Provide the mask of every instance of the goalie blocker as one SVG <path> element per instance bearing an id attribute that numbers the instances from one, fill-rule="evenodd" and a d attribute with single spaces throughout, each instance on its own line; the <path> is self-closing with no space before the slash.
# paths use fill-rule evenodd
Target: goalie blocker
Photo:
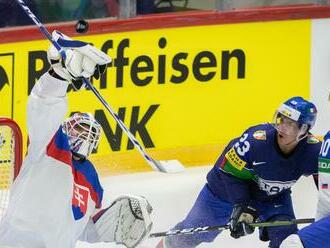
<path id="1" fill-rule="evenodd" d="M 115 242 L 118 244 L 122 244 L 130 248 L 136 247 L 140 243 L 146 238 L 152 227 L 152 222 L 150 218 L 150 214 L 152 211 L 152 207 L 146 199 L 142 197 L 129 195 L 125 195 L 116 199 L 109 207 L 98 212 L 92 219 L 93 220 L 96 233 L 96 241 L 101 240 L 105 242 Z"/>

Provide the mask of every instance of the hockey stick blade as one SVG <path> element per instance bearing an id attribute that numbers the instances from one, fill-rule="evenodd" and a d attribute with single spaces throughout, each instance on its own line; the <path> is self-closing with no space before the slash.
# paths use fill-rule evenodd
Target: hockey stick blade
<path id="1" fill-rule="evenodd" d="M 154 170 L 162 172 L 169 173 L 180 172 L 184 170 L 183 166 L 180 162 L 176 160 L 162 161 L 157 161 L 153 159 L 149 156 L 141 145 L 130 131 L 125 125 L 122 121 L 109 105 L 98 91 L 91 83 L 88 79 L 84 78 L 83 81 L 87 86 L 95 95 L 98 99 L 108 111 L 118 124 L 121 128 L 127 135 L 129 139 L 134 145 L 136 149 L 140 152 L 143 157 Z M 16 0 L 16 1 L 24 11 L 27 15 L 38 27 L 41 33 L 45 35 L 48 40 L 52 43 L 61 55 L 64 60 L 66 57 L 65 51 L 63 49 L 58 43 L 58 42 L 54 40 L 52 36 L 38 18 L 37 18 L 26 4 L 24 0 Z"/>
<path id="2" fill-rule="evenodd" d="M 185 168 L 178 160 L 167 160 L 157 161 L 153 160 L 157 163 L 158 163 L 158 168 L 161 168 L 160 171 L 168 173 L 177 173 L 182 172 L 186 169 Z"/>
<path id="3" fill-rule="evenodd" d="M 209 232 L 214 231 L 221 231 L 229 229 L 229 225 L 227 223 L 226 225 L 214 226 L 207 226 L 191 228 L 172 230 L 165 232 L 163 232 L 153 233 L 149 235 L 149 238 L 163 237 L 167 236 L 182 235 L 189 235 L 197 233 Z M 305 224 L 312 223 L 316 220 L 313 218 L 308 218 L 306 219 L 294 219 L 286 221 L 280 221 L 262 222 L 258 222 L 250 224 L 251 226 L 256 227 L 263 227 L 282 226 L 298 224 Z"/>

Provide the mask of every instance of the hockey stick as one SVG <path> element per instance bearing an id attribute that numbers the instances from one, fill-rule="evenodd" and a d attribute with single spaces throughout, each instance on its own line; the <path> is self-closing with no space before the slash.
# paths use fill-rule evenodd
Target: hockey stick
<path id="1" fill-rule="evenodd" d="M 153 233 L 149 235 L 149 238 L 163 237 L 167 236 L 182 235 L 200 233 L 208 232 L 213 231 L 221 231 L 229 229 L 229 224 L 225 224 L 227 225 L 213 226 L 207 226 L 190 228 L 174 230 L 170 230 L 166 232 L 163 232 Z M 262 222 L 258 222 L 250 224 L 250 226 L 257 227 L 264 227 L 283 226 L 297 224 L 301 224 L 312 223 L 316 220 L 313 218 L 309 218 L 305 219 L 294 219 L 286 221 L 278 221 Z"/>
<path id="2" fill-rule="evenodd" d="M 183 165 L 177 160 L 159 161 L 155 160 L 147 154 L 143 147 L 140 144 L 134 136 L 128 129 L 118 116 L 108 104 L 93 85 L 91 84 L 89 80 L 84 78 L 84 82 L 87 86 L 95 95 L 99 99 L 103 105 L 109 112 L 122 129 L 127 135 L 129 139 L 139 151 L 143 157 L 154 170 L 162 172 L 171 173 L 183 171 L 184 169 Z M 54 40 L 52 36 L 45 27 L 40 21 L 32 12 L 29 7 L 25 4 L 24 0 L 16 0 L 17 2 L 25 12 L 31 19 L 39 28 L 42 34 L 44 34 L 49 41 L 54 45 L 54 47 L 58 50 L 64 60 L 66 57 L 65 52 L 61 46 Z"/>

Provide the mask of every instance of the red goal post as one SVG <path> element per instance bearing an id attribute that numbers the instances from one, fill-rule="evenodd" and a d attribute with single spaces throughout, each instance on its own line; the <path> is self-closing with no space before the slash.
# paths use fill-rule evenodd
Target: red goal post
<path id="1" fill-rule="evenodd" d="M 22 163 L 22 134 L 20 128 L 16 122 L 8 118 L 0 117 L 0 223 L 4 212 L 7 207 L 9 198 L 9 189 L 11 184 L 18 174 L 20 170 Z"/>

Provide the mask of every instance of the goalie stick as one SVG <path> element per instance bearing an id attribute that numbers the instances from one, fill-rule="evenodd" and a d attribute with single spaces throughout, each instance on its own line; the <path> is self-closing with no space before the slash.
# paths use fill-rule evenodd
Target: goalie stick
<path id="1" fill-rule="evenodd" d="M 180 172 L 184 170 L 184 166 L 177 160 L 159 161 L 155 160 L 146 153 L 144 149 L 134 136 L 125 125 L 118 116 L 100 94 L 97 90 L 91 83 L 88 79 L 84 78 L 83 81 L 87 86 L 95 95 L 109 112 L 122 129 L 127 135 L 129 139 L 138 150 L 143 157 L 154 170 L 167 173 L 171 173 Z M 44 34 L 50 42 L 51 42 L 61 55 L 64 60 L 66 57 L 64 49 L 54 40 L 52 36 L 38 18 L 34 15 L 30 9 L 23 0 L 16 0 L 16 1 L 30 18 L 38 27 L 42 34 Z"/>
<path id="2" fill-rule="evenodd" d="M 212 226 L 205 226 L 189 228 L 183 229 L 171 230 L 164 232 L 153 233 L 149 235 L 149 238 L 163 237 L 168 236 L 181 235 L 185 235 L 199 233 L 214 231 L 221 231 L 229 229 L 229 225 L 227 223 L 226 225 Z M 266 227 L 279 226 L 283 226 L 297 224 L 303 224 L 312 223 L 316 220 L 313 218 L 307 218 L 305 219 L 294 219 L 286 221 L 278 221 L 262 222 L 258 222 L 249 224 L 250 226 L 257 227 Z"/>

